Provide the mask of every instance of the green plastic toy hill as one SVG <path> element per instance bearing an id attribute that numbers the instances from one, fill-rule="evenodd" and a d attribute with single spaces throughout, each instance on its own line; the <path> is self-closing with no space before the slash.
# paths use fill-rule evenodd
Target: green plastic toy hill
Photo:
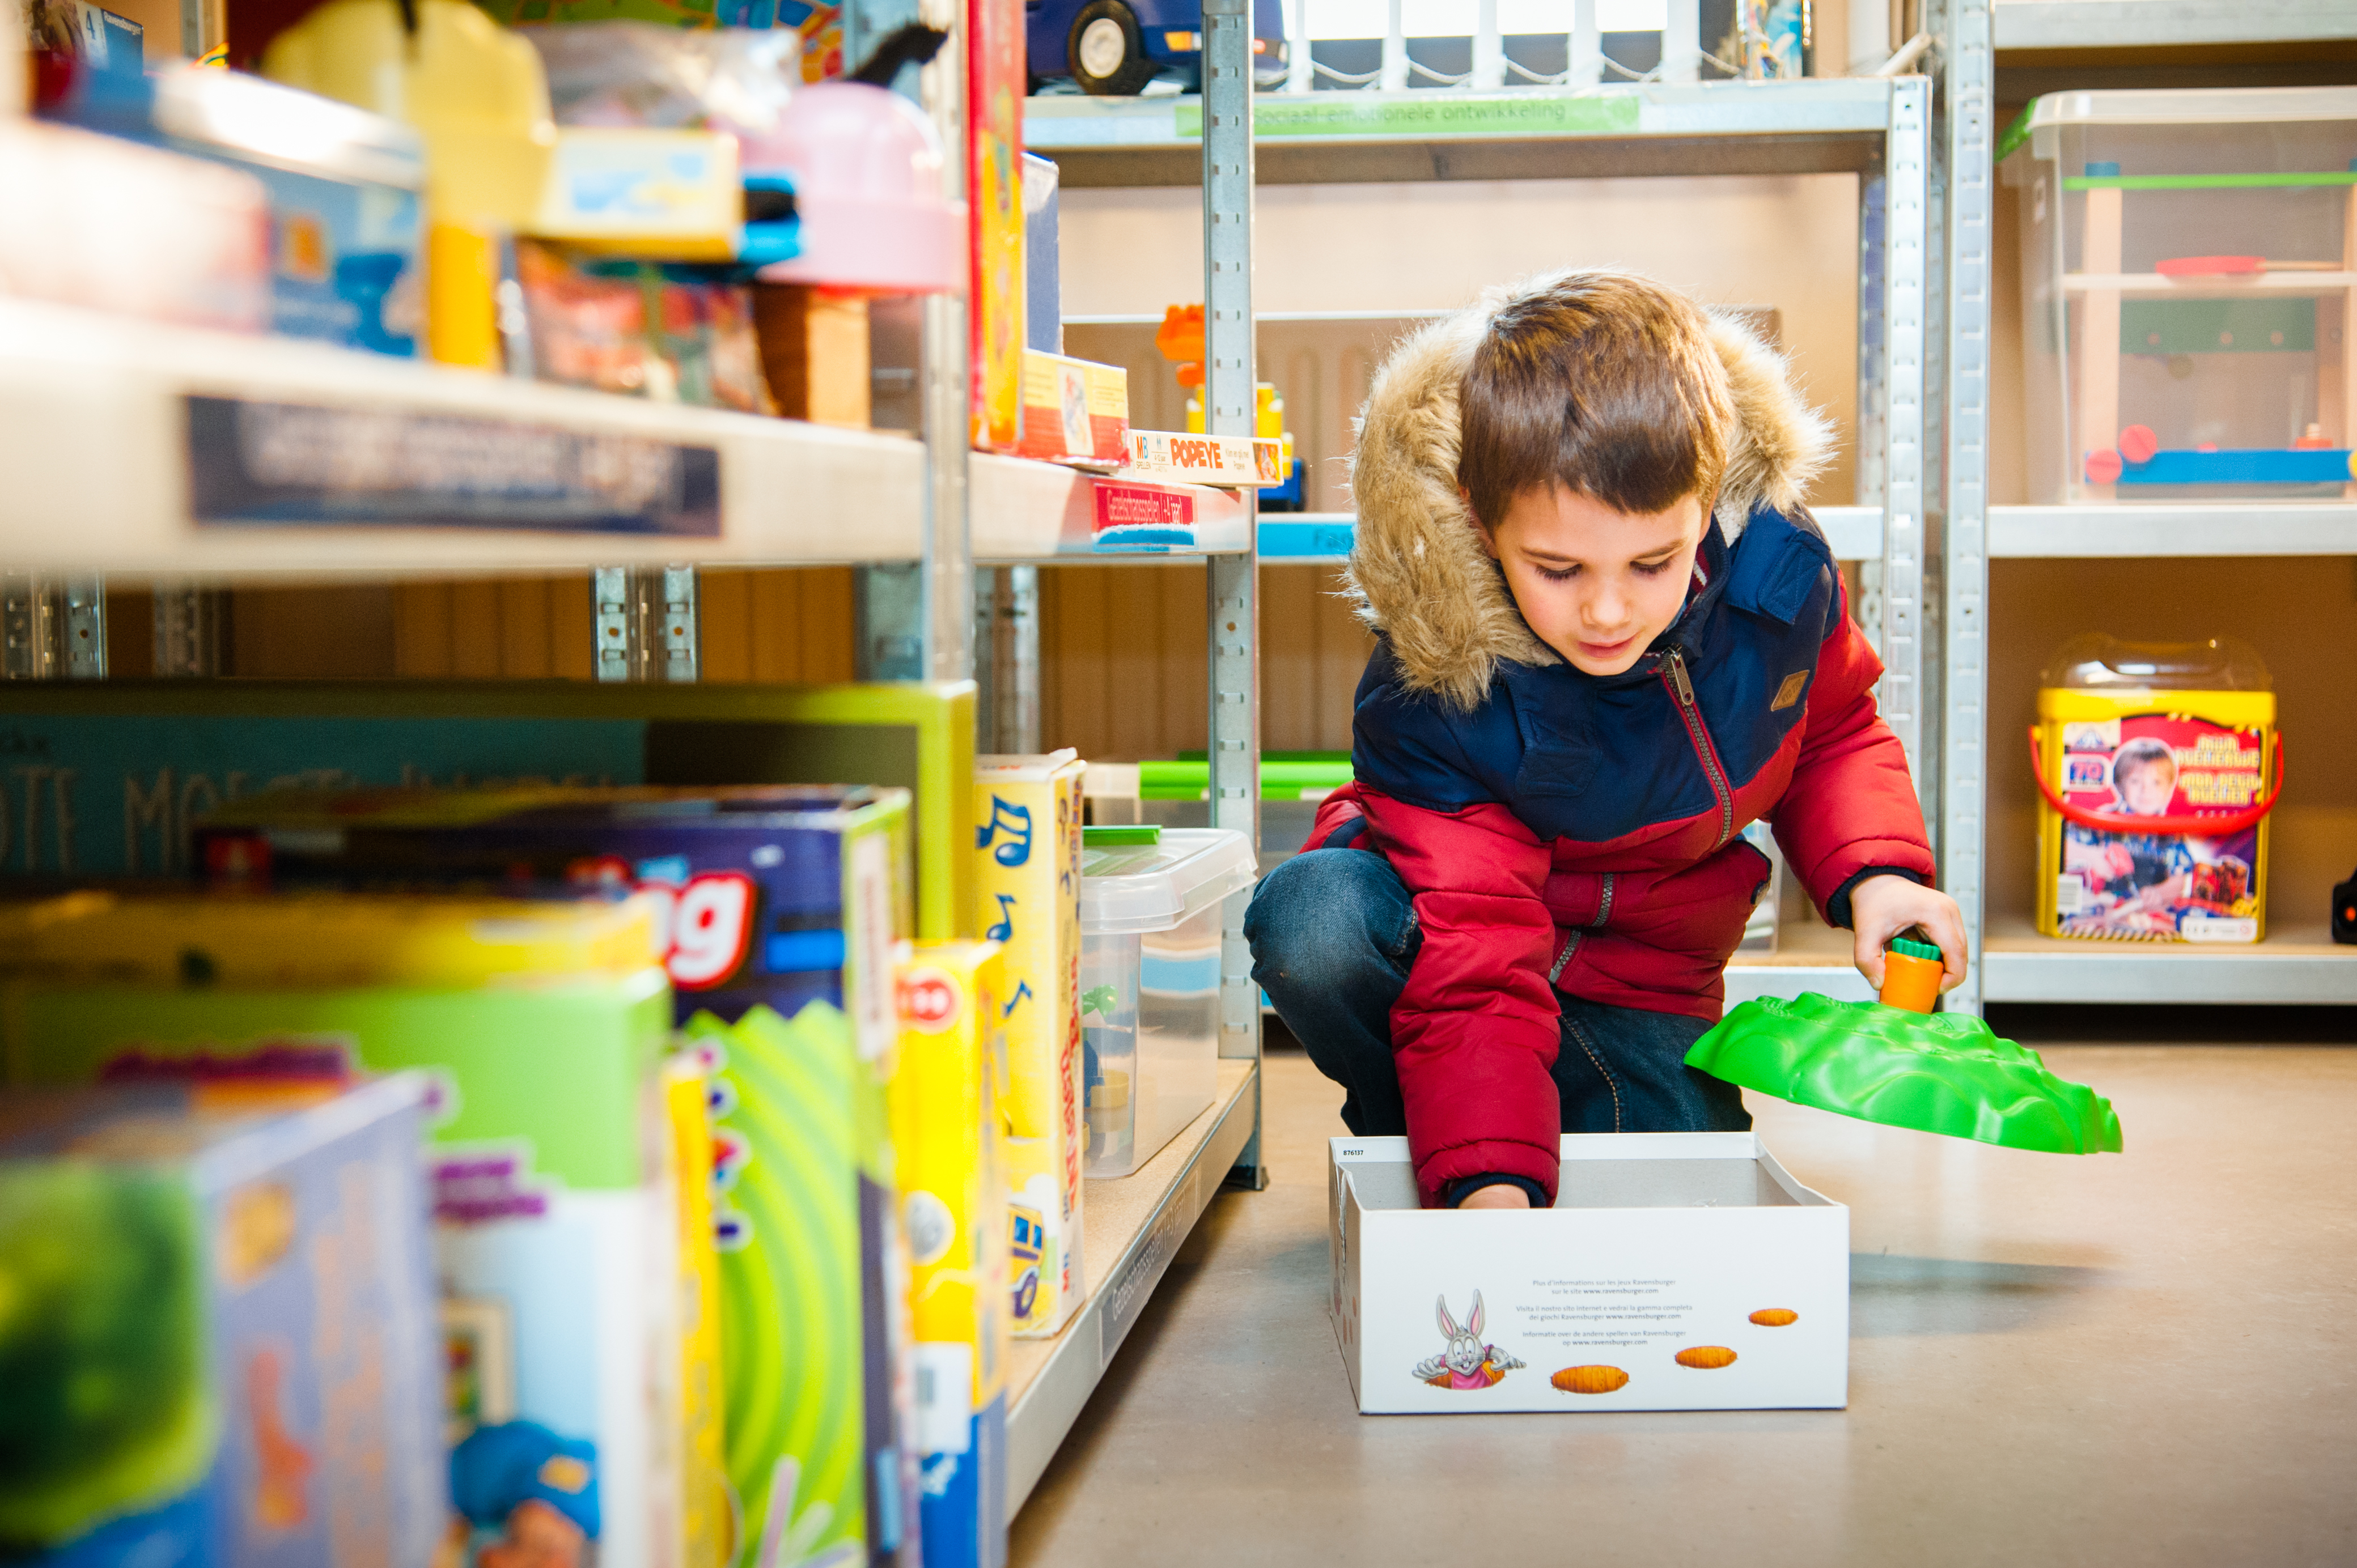
<path id="1" fill-rule="evenodd" d="M 2120 1121 L 2108 1101 L 2087 1087 L 2055 1077 L 2034 1051 L 1996 1035 L 1976 1016 L 1950 1013 L 1921 1015 L 1875 1003 L 1843 1003 L 1813 993 L 1792 999 L 1763 998 L 1741 1004 L 1695 1043 L 1685 1058 L 1688 1065 L 1728 1082 L 1810 1107 L 1880 1123 L 2040 1152 L 2083 1154 L 2122 1151 Z"/>

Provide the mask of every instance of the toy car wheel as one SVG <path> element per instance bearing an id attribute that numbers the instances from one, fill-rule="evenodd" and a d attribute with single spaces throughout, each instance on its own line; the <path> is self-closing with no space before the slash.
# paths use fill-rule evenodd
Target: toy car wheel
<path id="1" fill-rule="evenodd" d="M 1092 0 L 1078 12 L 1068 38 L 1068 59 L 1075 81 L 1090 95 L 1135 95 L 1152 80 L 1157 68 L 1146 53 L 1141 31 L 1134 11 L 1121 0 Z"/>

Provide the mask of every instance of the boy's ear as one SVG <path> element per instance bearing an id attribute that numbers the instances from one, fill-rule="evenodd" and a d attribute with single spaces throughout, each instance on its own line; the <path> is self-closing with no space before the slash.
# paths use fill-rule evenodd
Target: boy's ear
<path id="1" fill-rule="evenodd" d="M 1465 504 L 1467 519 L 1470 521 L 1486 554 L 1494 561 L 1500 559 L 1498 547 L 1492 532 L 1473 510 L 1469 489 L 1461 485 L 1459 490 L 1460 500 Z"/>

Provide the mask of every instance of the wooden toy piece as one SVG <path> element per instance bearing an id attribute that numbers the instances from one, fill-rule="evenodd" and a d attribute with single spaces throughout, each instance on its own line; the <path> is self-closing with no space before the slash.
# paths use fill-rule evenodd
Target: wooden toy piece
<path id="1" fill-rule="evenodd" d="M 2122 290 L 2117 287 L 2090 286 L 2080 295 L 2073 415 L 2071 432 L 2071 480 L 2086 500 L 2114 500 L 2119 470 L 2118 457 Z M 2116 279 L 2123 270 L 2124 191 L 2116 186 L 2086 189 L 2081 272 Z M 2115 173 L 2117 168 L 2090 165 L 2088 174 Z M 2093 459 L 2111 454 L 2100 468 Z"/>
<path id="2" fill-rule="evenodd" d="M 1885 978 L 1878 997 L 1884 1004 L 1920 1014 L 1932 1013 L 1940 994 L 1944 967 L 1937 946 L 1902 937 L 1893 940 L 1885 952 Z"/>

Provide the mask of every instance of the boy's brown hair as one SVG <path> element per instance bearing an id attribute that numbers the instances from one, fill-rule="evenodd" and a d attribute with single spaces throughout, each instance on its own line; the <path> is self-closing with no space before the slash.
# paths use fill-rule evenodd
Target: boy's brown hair
<path id="1" fill-rule="evenodd" d="M 1657 513 L 1695 494 L 1709 510 L 1727 466 L 1727 430 L 1735 419 L 1727 376 L 1701 309 L 1678 292 L 1637 275 L 1608 271 L 1566 272 L 1497 308 L 1474 347 L 1459 393 L 1460 444 L 1457 476 L 1476 518 L 1494 530 L 1519 494 L 1560 484 L 1626 513 Z"/>

